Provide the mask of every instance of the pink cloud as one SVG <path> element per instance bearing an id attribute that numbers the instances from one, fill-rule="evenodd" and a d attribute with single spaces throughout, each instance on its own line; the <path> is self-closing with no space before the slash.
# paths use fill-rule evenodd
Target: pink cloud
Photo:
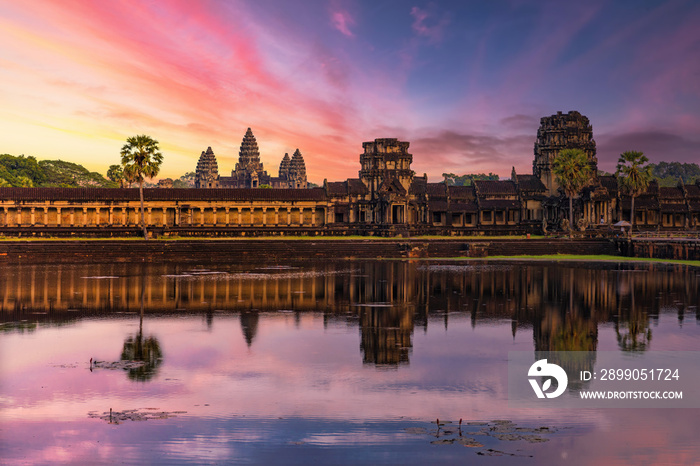
<path id="1" fill-rule="evenodd" d="M 331 20 L 333 27 L 339 31 L 344 35 L 348 37 L 354 37 L 353 33 L 350 29 L 350 27 L 355 25 L 355 20 L 347 11 L 343 10 L 337 10 L 331 12 Z"/>

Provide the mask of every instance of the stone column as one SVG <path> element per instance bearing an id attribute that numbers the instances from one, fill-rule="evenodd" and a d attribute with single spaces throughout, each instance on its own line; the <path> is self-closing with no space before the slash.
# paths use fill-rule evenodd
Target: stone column
<path id="1" fill-rule="evenodd" d="M 162 210 L 162 223 L 163 227 L 167 227 L 167 208 L 163 207 Z"/>
<path id="2" fill-rule="evenodd" d="M 43 223 L 45 227 L 48 226 L 49 222 L 49 215 L 48 213 L 49 209 L 48 207 L 44 207 L 43 210 L 44 211 L 43 218 L 44 219 Z"/>
<path id="3" fill-rule="evenodd" d="M 204 218 L 205 208 L 201 207 L 199 208 L 200 214 L 200 226 L 204 226 L 205 222 L 203 221 L 205 220 Z"/>
<path id="4" fill-rule="evenodd" d="M 237 212 L 237 224 L 240 226 L 242 223 L 242 209 L 239 207 L 236 208 Z"/>
<path id="5" fill-rule="evenodd" d="M 311 221 L 311 225 L 314 226 L 316 225 L 316 211 L 315 207 L 312 207 L 311 211 L 312 213 Z"/>
<path id="6" fill-rule="evenodd" d="M 114 216 L 113 207 L 110 206 L 109 208 L 108 221 L 109 226 L 113 226 L 114 220 Z"/>
<path id="7" fill-rule="evenodd" d="M 230 226 L 230 211 L 229 207 L 226 207 L 225 210 L 225 222 L 227 227 Z"/>
<path id="8" fill-rule="evenodd" d="M 286 224 L 287 226 L 291 225 L 291 210 L 289 206 L 287 208 L 286 206 L 287 218 Z"/>
<path id="9" fill-rule="evenodd" d="M 87 212 L 88 209 L 85 207 L 82 209 L 83 213 L 82 224 L 83 226 L 87 226 L 88 225 Z"/>
<path id="10" fill-rule="evenodd" d="M 275 213 L 275 225 L 279 225 L 279 207 L 275 207 L 274 209 Z"/>
<path id="11" fill-rule="evenodd" d="M 30 209 L 30 226 L 35 226 L 35 209 L 36 208 L 32 207 Z"/>
<path id="12" fill-rule="evenodd" d="M 147 210 L 146 225 L 150 227 L 152 224 L 152 208 L 148 206 Z"/>
<path id="13" fill-rule="evenodd" d="M 262 210 L 262 225 L 265 226 L 266 224 L 266 217 L 267 207 L 263 207 Z"/>
<path id="14" fill-rule="evenodd" d="M 75 224 L 75 208 L 70 208 L 70 225 L 72 228 Z"/>
<path id="15" fill-rule="evenodd" d="M 213 225 L 216 226 L 218 225 L 217 208 L 215 207 L 212 208 L 213 220 Z"/>

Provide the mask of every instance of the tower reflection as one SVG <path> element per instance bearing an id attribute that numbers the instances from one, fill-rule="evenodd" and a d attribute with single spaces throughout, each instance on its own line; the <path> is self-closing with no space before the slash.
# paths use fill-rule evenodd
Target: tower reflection
<path id="1" fill-rule="evenodd" d="M 241 329 L 247 344 L 253 347 L 260 327 L 266 324 L 260 313 L 273 317 L 277 311 L 293 311 L 298 319 L 304 312 L 322 315 L 324 322 L 339 321 L 358 326 L 363 363 L 394 368 L 410 362 L 414 329 L 438 323 L 447 327 L 454 315 L 467 315 L 472 326 L 495 321 L 510 321 L 513 335 L 525 329 L 532 332 L 534 351 L 597 351 L 599 324 L 609 323 L 615 330 L 621 351 L 643 351 L 651 347 L 653 322 L 663 313 L 677 312 L 680 324 L 690 310 L 697 320 L 699 310 L 679 303 L 698 303 L 700 279 L 695 269 L 686 266 L 650 265 L 641 266 L 617 264 L 562 264 L 401 261 L 321 261 L 289 267 L 257 268 L 255 264 L 210 268 L 168 264 L 147 264 L 139 271 L 128 264 L 32 265 L 3 268 L 0 275 L 0 313 L 3 331 L 31 331 L 40 325 L 61 325 L 78 319 L 127 312 L 164 315 L 183 313 L 203 315 L 209 327 L 216 325 L 218 313 L 239 313 Z M 141 331 L 123 345 L 130 358 L 134 351 L 158 353 L 156 342 L 147 345 Z M 582 370 L 596 361 L 579 361 Z"/>

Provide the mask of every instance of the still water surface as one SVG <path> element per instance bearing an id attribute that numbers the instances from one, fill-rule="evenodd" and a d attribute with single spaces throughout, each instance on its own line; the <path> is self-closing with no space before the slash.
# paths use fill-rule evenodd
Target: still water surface
<path id="1" fill-rule="evenodd" d="M 700 412 L 695 409 L 619 409 L 551 410 L 508 407 L 506 362 L 511 351 L 547 351 L 700 351 L 699 301 L 700 269 L 684 266 L 538 262 L 318 261 L 267 267 L 256 265 L 32 265 L 0 268 L 0 463 L 142 463 L 427 464 L 436 462 L 490 464 L 690 464 L 700 461 Z"/>

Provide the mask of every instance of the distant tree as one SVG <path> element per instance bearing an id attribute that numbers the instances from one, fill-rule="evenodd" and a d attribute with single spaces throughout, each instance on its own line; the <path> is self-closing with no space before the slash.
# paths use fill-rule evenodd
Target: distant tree
<path id="1" fill-rule="evenodd" d="M 124 187 L 124 174 L 123 169 L 121 165 L 114 164 L 109 166 L 107 173 L 107 178 L 114 182 L 119 183 L 122 188 Z"/>
<path id="2" fill-rule="evenodd" d="M 181 176 L 177 179 L 173 180 L 173 188 L 193 188 L 196 175 L 195 172 L 188 172 Z"/>
<path id="3" fill-rule="evenodd" d="M 648 158 L 641 152 L 635 151 L 626 151 L 619 156 L 616 173 L 621 190 L 631 196 L 631 203 L 630 224 L 634 227 L 635 211 L 634 205 L 635 201 L 635 197 L 646 191 L 652 178 L 651 169 L 650 165 L 644 165 L 648 162 Z"/>
<path id="4" fill-rule="evenodd" d="M 157 141 L 146 135 L 139 135 L 128 138 L 126 144 L 122 147 L 121 152 L 123 171 L 125 180 L 132 182 L 138 182 L 139 186 L 141 223 L 144 237 L 147 241 L 147 233 L 144 216 L 144 205 L 143 190 L 144 178 L 153 178 L 158 174 L 163 157 L 159 150 Z"/>
<path id="5" fill-rule="evenodd" d="M 34 187 L 34 184 L 31 178 L 30 178 L 26 176 L 22 175 L 17 177 L 17 182 L 19 187 Z"/>
<path id="6" fill-rule="evenodd" d="M 569 199 L 569 222 L 570 228 L 574 228 L 573 215 L 573 197 L 579 193 L 581 189 L 587 185 L 592 178 L 594 172 L 585 153 L 580 149 L 565 149 L 560 151 L 558 155 L 554 160 L 552 170 L 556 177 L 559 184 L 562 188 Z"/>
<path id="7" fill-rule="evenodd" d="M 686 184 L 691 184 L 700 178 L 700 165 L 693 163 L 667 162 L 663 161 L 657 164 L 648 164 L 651 168 L 652 177 L 657 181 L 659 185 L 668 187 L 677 186 L 681 178 Z"/>
<path id="8" fill-rule="evenodd" d="M 9 182 L 13 186 L 41 186 L 47 179 L 46 175 L 39 165 L 35 157 L 21 155 L 16 157 L 8 154 L 2 154 L 0 157 L 0 176 Z"/>
<path id="9" fill-rule="evenodd" d="M 266 189 L 271 189 L 272 187 L 271 185 L 267 184 L 262 184 L 258 186 L 259 188 Z"/>
<path id="10" fill-rule="evenodd" d="M 486 180 L 499 181 L 499 175 L 493 173 L 485 174 L 484 173 L 472 174 L 457 175 L 453 173 L 443 173 L 444 182 L 449 186 L 471 186 L 474 180 Z"/>

